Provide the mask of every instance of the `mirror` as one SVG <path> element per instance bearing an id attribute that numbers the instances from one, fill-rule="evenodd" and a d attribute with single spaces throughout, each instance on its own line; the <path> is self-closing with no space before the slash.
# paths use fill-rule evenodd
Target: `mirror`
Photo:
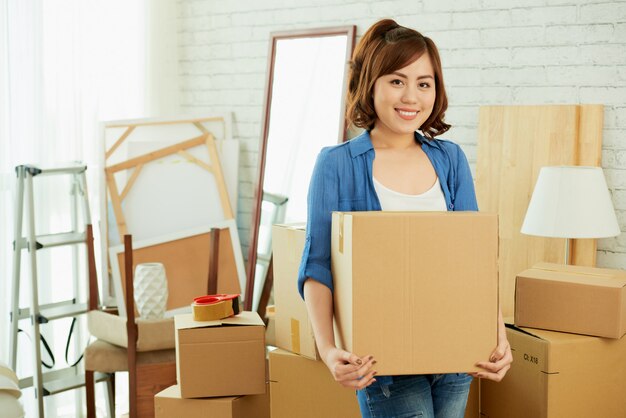
<path id="1" fill-rule="evenodd" d="M 307 212 L 306 202 L 310 177 L 318 154 L 323 147 L 345 141 L 345 96 L 348 65 L 354 46 L 356 26 L 271 33 L 262 133 L 260 143 L 257 183 L 249 244 L 245 310 L 259 310 L 263 316 L 269 293 L 266 283 L 271 284 L 271 226 L 276 223 L 306 222 Z M 259 302 L 263 293 L 265 298 L 264 302 Z"/>

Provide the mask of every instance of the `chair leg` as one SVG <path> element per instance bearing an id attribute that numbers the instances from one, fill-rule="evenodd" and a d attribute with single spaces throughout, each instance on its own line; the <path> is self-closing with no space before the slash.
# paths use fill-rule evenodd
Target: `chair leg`
<path id="1" fill-rule="evenodd" d="M 113 400 L 115 400 L 115 373 L 111 373 L 111 391 L 113 394 Z"/>
<path id="2" fill-rule="evenodd" d="M 87 418 L 96 418 L 95 399 L 95 392 L 94 371 L 85 370 L 85 380 L 87 412 Z"/>
<path id="3" fill-rule="evenodd" d="M 106 395 L 107 399 L 108 411 L 108 418 L 115 418 L 115 391 L 114 387 L 115 375 L 114 373 L 109 373 L 106 381 L 107 387 Z"/>
<path id="4" fill-rule="evenodd" d="M 129 370 L 129 418 L 138 418 L 137 390 L 137 380 L 136 371 Z"/>

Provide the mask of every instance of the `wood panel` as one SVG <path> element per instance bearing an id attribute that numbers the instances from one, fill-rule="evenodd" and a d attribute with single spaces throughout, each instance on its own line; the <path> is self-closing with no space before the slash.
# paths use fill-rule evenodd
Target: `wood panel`
<path id="1" fill-rule="evenodd" d="M 520 229 L 541 167 L 552 165 L 598 165 L 600 161 L 602 120 L 602 106 L 552 105 L 548 106 L 491 106 L 481 107 L 479 115 L 479 133 L 476 176 L 476 190 L 480 211 L 498 213 L 500 232 L 500 299 L 504 316 L 513 315 L 514 286 L 516 274 L 540 261 L 563 263 L 565 258 L 565 240 L 522 235 Z M 576 264 L 595 265 L 595 240 L 586 240 L 572 247 L 572 259 Z"/>
<path id="2" fill-rule="evenodd" d="M 602 146 L 603 114 L 604 105 L 581 105 L 580 111 L 577 165 L 596 166 L 601 166 Z M 571 264 L 585 266 L 596 266 L 597 243 L 597 239 L 578 239 L 571 242 Z"/>
<path id="3" fill-rule="evenodd" d="M 137 365 L 137 412 L 138 418 L 154 418 L 154 395 L 166 388 L 176 384 L 176 362 L 169 363 L 159 363 L 153 364 Z"/>
<path id="4" fill-rule="evenodd" d="M 141 263 L 156 262 L 164 263 L 168 285 L 168 291 L 167 310 L 174 309 L 190 305 L 194 297 L 205 295 L 208 291 L 208 276 L 210 265 L 211 240 L 210 233 L 205 233 L 142 248 L 133 248 L 133 255 L 134 266 Z M 241 293 L 233 246 L 231 240 L 231 232 L 228 228 L 219 233 L 219 243 L 217 293 L 235 294 Z M 123 265 L 124 253 L 122 252 L 117 254 L 119 265 Z M 122 289 L 125 289 L 125 272 L 121 270 Z"/>

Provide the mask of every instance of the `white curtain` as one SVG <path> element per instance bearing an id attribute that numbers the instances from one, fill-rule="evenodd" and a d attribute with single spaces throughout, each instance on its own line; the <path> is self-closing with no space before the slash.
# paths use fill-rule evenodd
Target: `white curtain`
<path id="1" fill-rule="evenodd" d="M 0 0 L 0 359 L 8 362 L 10 322 L 13 225 L 14 219 L 15 165 L 29 163 L 44 166 L 57 166 L 77 159 L 88 164 L 88 184 L 92 221 L 97 224 L 99 201 L 101 195 L 98 160 L 102 151 L 99 147 L 99 121 L 154 116 L 146 113 L 146 98 L 155 94 L 147 94 L 146 87 L 147 71 L 146 67 L 148 38 L 146 19 L 150 15 L 148 1 L 44 0 Z M 69 230 L 69 181 L 36 179 L 36 224 L 38 233 L 62 232 Z M 72 293 L 71 253 L 69 249 L 49 249 L 38 254 L 39 289 L 40 303 L 69 299 Z M 78 414 L 76 398 L 78 391 L 71 392 L 46 398 L 46 416 L 74 416 Z M 65 366 L 64 351 L 69 323 L 59 320 L 59 324 L 42 326 L 60 366 Z M 32 373 L 31 346 L 26 336 L 19 338 L 18 374 L 23 377 Z M 28 272 L 25 251 L 22 265 L 21 306 L 29 306 Z M 25 390 L 22 400 L 26 408 L 34 408 L 34 398 L 31 390 Z M 78 345 L 84 345 L 88 336 L 83 334 Z M 36 409 L 29 409 L 26 416 L 36 416 Z M 29 332 L 28 320 L 19 325 Z"/>

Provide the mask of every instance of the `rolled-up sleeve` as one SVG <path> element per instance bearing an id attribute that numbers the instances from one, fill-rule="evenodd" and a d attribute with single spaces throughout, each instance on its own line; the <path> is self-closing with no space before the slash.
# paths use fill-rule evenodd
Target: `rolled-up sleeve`
<path id="1" fill-rule="evenodd" d="M 304 300 L 304 283 L 308 278 L 313 279 L 325 285 L 333 292 L 333 283 L 331 271 L 331 228 L 332 212 L 338 209 L 339 194 L 338 189 L 337 153 L 333 153 L 331 148 L 325 148 L 319 153 L 312 175 L 308 193 L 308 215 L 304 248 L 298 274 L 298 288 L 300 295 Z"/>
<path id="2" fill-rule="evenodd" d="M 455 211 L 478 211 L 478 207 L 474 185 L 469 164 L 465 155 L 460 146 L 455 144 L 457 153 L 456 164 L 456 180 L 455 185 L 456 189 L 454 203 L 453 201 Z"/>

